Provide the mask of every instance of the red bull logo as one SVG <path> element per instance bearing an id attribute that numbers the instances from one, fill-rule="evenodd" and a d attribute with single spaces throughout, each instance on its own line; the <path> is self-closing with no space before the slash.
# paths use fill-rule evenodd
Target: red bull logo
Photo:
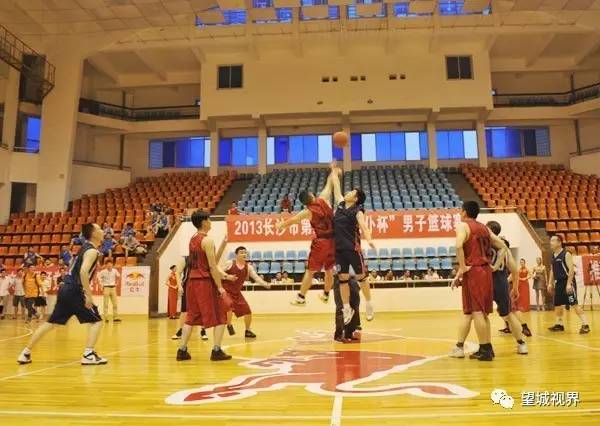
<path id="1" fill-rule="evenodd" d="M 286 350 L 272 357 L 247 361 L 239 364 L 248 368 L 270 370 L 266 372 L 236 377 L 224 384 L 208 385 L 198 388 L 179 391 L 166 398 L 166 403 L 176 405 L 202 404 L 235 400 L 251 397 L 261 392 L 273 391 L 294 386 L 304 387 L 307 391 L 325 396 L 366 397 L 400 395 L 405 394 L 428 398 L 471 398 L 478 394 L 458 385 L 432 382 L 412 382 L 368 387 L 369 383 L 440 358 L 440 356 L 425 356 L 354 350 L 339 351 Z"/>

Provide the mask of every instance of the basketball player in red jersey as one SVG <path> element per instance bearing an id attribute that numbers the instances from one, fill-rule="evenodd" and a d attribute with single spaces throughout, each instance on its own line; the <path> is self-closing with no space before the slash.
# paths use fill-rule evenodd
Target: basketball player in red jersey
<path id="1" fill-rule="evenodd" d="M 227 274 L 218 266 L 214 240 L 207 235 L 211 228 L 210 217 L 208 213 L 198 210 L 192 214 L 191 221 L 198 231 L 191 239 L 189 245 L 189 256 L 190 266 L 189 277 L 186 289 L 187 314 L 185 323 L 183 327 L 181 345 L 177 353 L 177 361 L 183 361 L 191 359 L 187 349 L 187 344 L 189 340 L 194 326 L 199 325 L 206 329 L 213 328 L 214 344 L 210 359 L 214 361 L 230 360 L 231 356 L 222 351 L 221 345 L 227 318 L 228 307 L 223 298 L 225 291 L 221 280 L 226 279 L 232 281 L 236 278 Z"/>
<path id="2" fill-rule="evenodd" d="M 252 265 L 247 262 L 248 253 L 245 247 L 240 246 L 235 249 L 235 259 L 226 261 L 223 265 L 221 269 L 231 276 L 235 277 L 235 281 L 223 281 L 223 286 L 232 300 L 231 309 L 227 314 L 227 328 L 229 335 L 234 335 L 235 331 L 231 322 L 234 313 L 237 318 L 244 317 L 245 327 L 245 338 L 256 338 L 257 336 L 251 331 L 252 315 L 251 309 L 242 293 L 243 283 L 250 278 L 257 283 L 267 288 L 271 288 L 269 284 L 259 277 Z"/>
<path id="3" fill-rule="evenodd" d="M 335 161 L 330 164 L 332 170 L 322 191 L 318 197 L 311 192 L 303 191 L 299 194 L 299 198 L 305 208 L 293 217 L 277 225 L 278 230 L 282 230 L 292 225 L 301 223 L 304 219 L 308 219 L 316 237 L 312 240 L 308 262 L 308 267 L 304 275 L 299 293 L 290 304 L 298 306 L 306 306 L 306 294 L 312 284 L 314 273 L 324 270 L 324 290 L 321 299 L 326 303 L 333 285 L 333 271 L 335 264 L 335 248 L 333 236 L 333 212 L 331 204 L 332 187 L 332 174 L 341 172 Z"/>
<path id="4" fill-rule="evenodd" d="M 455 280 L 452 285 L 453 289 L 462 277 L 462 298 L 464 318 L 459 334 L 465 334 L 463 330 L 469 327 L 473 319 L 480 346 L 480 349 L 470 357 L 483 361 L 493 361 L 493 349 L 491 343 L 491 327 L 488 315 L 493 312 L 493 270 L 491 265 L 492 247 L 507 253 L 508 250 L 502 240 L 494 234 L 483 224 L 476 221 L 480 209 L 478 203 L 474 201 L 466 201 L 463 206 L 461 213 L 462 222 L 456 226 L 456 246 L 459 269 Z"/>

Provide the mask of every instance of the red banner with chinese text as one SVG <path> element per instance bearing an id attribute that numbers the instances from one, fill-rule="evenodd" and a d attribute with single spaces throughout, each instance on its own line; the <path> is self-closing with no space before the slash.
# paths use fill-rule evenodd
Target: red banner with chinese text
<path id="1" fill-rule="evenodd" d="M 585 255 L 581 257 L 581 265 L 583 277 L 583 281 L 584 285 L 595 285 L 600 286 L 600 255 Z"/>
<path id="2" fill-rule="evenodd" d="M 367 223 L 370 228 L 374 239 L 396 238 L 445 238 L 455 236 L 455 224 L 461 221 L 459 210 L 455 209 L 441 209 L 439 210 L 384 211 L 366 212 Z M 277 224 L 292 216 L 288 214 L 264 214 L 260 215 L 231 215 L 226 218 L 229 242 L 291 241 L 311 240 L 314 235 L 308 220 L 304 220 L 301 224 L 293 225 L 280 233 L 276 228 Z"/>

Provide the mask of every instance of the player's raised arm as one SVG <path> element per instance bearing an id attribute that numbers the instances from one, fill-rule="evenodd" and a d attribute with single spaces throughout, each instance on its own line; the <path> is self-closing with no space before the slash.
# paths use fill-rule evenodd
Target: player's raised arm
<path id="1" fill-rule="evenodd" d="M 292 225 L 301 223 L 305 219 L 311 220 L 312 214 L 309 209 L 304 209 L 292 217 L 291 218 L 277 224 L 276 226 L 278 231 L 280 231 Z"/>
<path id="2" fill-rule="evenodd" d="M 336 206 L 343 201 L 343 195 L 341 189 L 340 174 L 341 172 L 339 168 L 333 167 L 330 175 L 334 200 Z"/>
<path id="3" fill-rule="evenodd" d="M 368 226 L 367 225 L 365 216 L 364 212 L 360 211 L 359 211 L 356 216 L 359 227 L 364 237 L 368 244 L 371 248 L 375 249 L 375 246 L 372 239 L 372 235 L 370 230 Z"/>

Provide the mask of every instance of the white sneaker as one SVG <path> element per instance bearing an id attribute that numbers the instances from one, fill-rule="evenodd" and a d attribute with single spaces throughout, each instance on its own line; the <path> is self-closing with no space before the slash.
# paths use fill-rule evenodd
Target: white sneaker
<path id="1" fill-rule="evenodd" d="M 525 342 L 521 344 L 517 344 L 517 353 L 520 354 L 524 355 L 528 354 L 528 348 L 526 343 Z"/>
<path id="2" fill-rule="evenodd" d="M 329 295 L 324 294 L 326 293 L 321 293 L 319 296 L 320 300 L 324 303 L 328 303 L 329 297 Z"/>
<path id="3" fill-rule="evenodd" d="M 454 347 L 449 355 L 449 357 L 454 358 L 463 358 L 465 357 L 464 348 L 462 347 L 454 346 Z"/>
<path id="4" fill-rule="evenodd" d="M 374 318 L 374 311 L 372 305 L 368 304 L 367 306 L 366 304 L 366 317 L 367 321 L 372 321 Z"/>
<path id="5" fill-rule="evenodd" d="M 172 336 L 171 337 L 172 340 L 177 340 L 181 339 L 181 335 L 175 334 Z"/>
<path id="6" fill-rule="evenodd" d="M 95 351 L 93 351 L 87 354 L 83 355 L 81 359 L 81 365 L 100 365 L 107 364 L 108 360 L 104 358 L 99 356 Z"/>
<path id="7" fill-rule="evenodd" d="M 355 312 L 354 309 L 350 308 L 347 309 L 349 310 L 344 309 L 343 312 L 343 320 L 345 325 L 349 324 Z"/>
<path id="8" fill-rule="evenodd" d="M 202 328 L 200 331 L 200 336 L 201 340 L 206 341 L 208 340 L 208 337 L 205 329 Z"/>
<path id="9" fill-rule="evenodd" d="M 32 362 L 30 353 L 21 352 L 17 359 L 18 364 L 25 365 L 23 364 L 28 364 Z"/>
<path id="10" fill-rule="evenodd" d="M 306 306 L 306 302 L 305 298 L 300 298 L 300 297 L 296 295 L 296 297 L 290 303 L 291 305 L 296 306 L 302 306 L 302 307 Z"/>

